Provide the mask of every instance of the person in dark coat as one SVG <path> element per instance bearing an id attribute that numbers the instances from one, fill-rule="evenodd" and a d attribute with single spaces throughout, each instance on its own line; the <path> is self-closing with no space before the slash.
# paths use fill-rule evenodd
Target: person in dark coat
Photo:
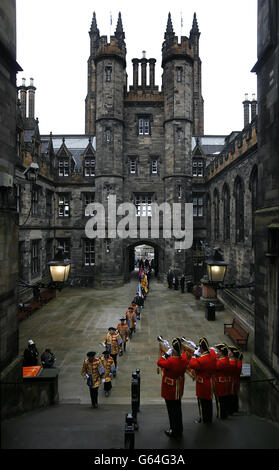
<path id="1" fill-rule="evenodd" d="M 170 267 L 167 275 L 167 277 L 168 287 L 171 288 L 172 288 L 173 284 L 173 277 L 174 275 L 172 270 L 171 269 Z"/>
<path id="2" fill-rule="evenodd" d="M 185 289 L 185 276 L 183 273 L 180 280 L 181 292 L 184 293 Z"/>
<path id="3" fill-rule="evenodd" d="M 38 365 L 38 359 L 39 353 L 36 346 L 34 341 L 31 338 L 28 342 L 28 346 L 27 347 L 24 351 L 23 360 L 23 367 L 36 366 Z"/>

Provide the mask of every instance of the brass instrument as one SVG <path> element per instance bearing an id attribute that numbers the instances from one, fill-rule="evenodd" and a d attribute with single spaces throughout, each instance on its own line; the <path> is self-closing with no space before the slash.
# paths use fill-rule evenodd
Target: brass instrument
<path id="1" fill-rule="evenodd" d="M 192 357 L 194 353 L 197 355 L 199 354 L 199 349 L 197 345 L 193 342 L 189 340 L 187 340 L 183 337 L 179 339 L 181 339 L 181 343 L 183 348 L 183 352 L 187 354 L 188 356 Z M 194 381 L 195 379 L 195 372 L 193 369 L 189 368 L 187 368 L 186 372 Z"/>
<path id="2" fill-rule="evenodd" d="M 168 341 L 164 339 L 163 338 L 162 336 L 158 336 L 157 339 L 159 342 L 159 358 L 163 355 L 168 351 L 172 348 L 171 347 Z M 160 372 L 160 368 L 158 366 L 157 368 L 157 374 L 161 373 Z M 162 371 L 161 372 L 162 374 Z"/>

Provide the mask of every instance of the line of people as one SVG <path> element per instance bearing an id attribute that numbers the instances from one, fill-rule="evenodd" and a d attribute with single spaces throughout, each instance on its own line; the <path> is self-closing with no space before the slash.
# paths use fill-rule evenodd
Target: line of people
<path id="1" fill-rule="evenodd" d="M 127 341 L 131 340 L 136 331 L 136 323 L 141 317 L 142 310 L 149 288 L 146 273 L 142 273 L 138 285 L 136 295 L 130 303 L 125 313 L 125 316 L 119 319 L 119 322 L 116 327 L 109 327 L 107 332 L 101 344 L 105 349 L 100 357 L 95 351 L 89 351 L 82 365 L 81 374 L 87 381 L 90 393 L 92 408 L 98 408 L 98 391 L 101 384 L 104 383 L 104 390 L 106 398 L 110 395 L 112 388 L 112 378 L 116 376 L 118 364 L 118 356 L 122 356 L 126 350 Z"/>
<path id="2" fill-rule="evenodd" d="M 194 377 L 196 384 L 196 393 L 199 411 L 199 418 L 194 422 L 201 423 L 212 423 L 213 417 L 213 398 L 215 395 L 218 419 L 226 419 L 230 415 L 238 411 L 239 407 L 238 399 L 238 395 L 243 356 L 241 351 L 234 346 L 228 346 L 225 344 L 219 344 L 214 347 L 209 347 L 207 339 L 203 337 L 199 341 L 199 349 L 192 355 L 183 351 L 183 346 L 180 338 L 173 338 L 171 351 L 169 351 L 159 358 L 156 365 L 162 369 L 162 378 L 161 395 L 165 400 L 168 412 L 170 428 L 164 432 L 167 436 L 177 438 L 181 437 L 183 432 L 183 426 L 181 405 L 181 401 L 184 390 L 184 376 L 188 369 L 194 372 Z"/>
<path id="3" fill-rule="evenodd" d="M 178 290 L 180 286 L 181 290 L 181 292 L 184 293 L 185 291 L 185 281 L 186 281 L 184 273 L 183 272 L 179 280 L 179 278 L 177 274 L 176 274 L 170 267 L 167 274 L 167 278 L 168 286 L 170 289 Z"/>

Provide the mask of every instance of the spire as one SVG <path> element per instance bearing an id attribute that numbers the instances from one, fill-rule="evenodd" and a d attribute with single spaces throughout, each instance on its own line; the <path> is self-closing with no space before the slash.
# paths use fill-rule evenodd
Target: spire
<path id="1" fill-rule="evenodd" d="M 93 34 L 97 34 L 98 38 L 99 36 L 99 30 L 97 26 L 96 15 L 94 10 L 93 15 L 91 26 L 90 33 Z"/>
<path id="2" fill-rule="evenodd" d="M 124 30 L 123 32 L 123 28 L 121 14 L 119 11 L 117 24 L 115 32 L 115 36 L 121 44 L 124 43 L 125 35 Z"/>
<path id="3" fill-rule="evenodd" d="M 190 37 L 192 37 L 194 35 L 198 35 L 198 36 L 200 35 L 199 30 L 196 14 L 196 13 L 195 11 L 193 18 L 192 28 L 190 32 Z"/>
<path id="4" fill-rule="evenodd" d="M 166 31 L 164 36 L 166 41 L 168 42 L 173 40 L 175 35 L 174 30 L 173 32 L 173 27 L 171 18 L 171 14 L 169 12 L 168 17 L 167 26 Z"/>

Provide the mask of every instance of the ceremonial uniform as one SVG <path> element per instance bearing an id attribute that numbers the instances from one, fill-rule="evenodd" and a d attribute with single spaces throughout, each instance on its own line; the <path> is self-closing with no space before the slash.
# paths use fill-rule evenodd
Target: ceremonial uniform
<path id="1" fill-rule="evenodd" d="M 173 350 L 176 355 L 169 357 L 166 355 L 158 359 L 157 366 L 162 368 L 163 372 L 162 376 L 161 395 L 165 400 L 169 417 L 170 429 L 165 433 L 171 437 L 181 437 L 183 429 L 181 403 L 181 399 L 183 395 L 184 387 L 184 375 L 187 368 L 189 360 L 186 354 L 180 354 L 181 350 L 181 343 L 179 348 Z M 175 344 L 173 340 L 173 348 Z"/>
<path id="2" fill-rule="evenodd" d="M 207 423 L 212 422 L 213 408 L 212 402 L 213 392 L 213 375 L 215 374 L 216 366 L 216 356 L 214 351 L 209 349 L 208 343 L 206 339 L 202 338 L 199 343 L 200 348 L 204 352 L 198 357 L 191 357 L 189 364 L 189 368 L 195 370 L 196 376 L 196 394 L 198 401 L 200 416 L 200 422 Z"/>
<path id="3" fill-rule="evenodd" d="M 107 330 L 109 330 L 104 339 L 103 342 L 109 354 L 110 354 L 114 361 L 115 367 L 117 367 L 117 356 L 122 346 L 122 341 L 121 337 L 119 333 L 114 327 L 111 327 Z"/>
<path id="4" fill-rule="evenodd" d="M 126 312 L 126 319 L 129 329 L 129 335 L 131 339 L 134 332 L 135 332 L 136 326 L 136 313 L 133 309 L 133 307 L 129 307 L 127 311 Z"/>
<path id="5" fill-rule="evenodd" d="M 82 376 L 87 378 L 87 385 L 89 386 L 90 394 L 92 405 L 92 407 L 97 408 L 98 406 L 98 389 L 101 383 L 101 377 L 104 373 L 104 369 L 100 359 L 95 357 L 96 352 L 88 352 L 87 355 L 87 359 L 84 360 L 81 372 Z"/>
<path id="6" fill-rule="evenodd" d="M 216 356 L 216 371 L 214 377 L 214 386 L 215 396 L 217 408 L 217 417 L 220 419 L 226 419 L 228 416 L 227 402 L 228 392 L 228 370 L 229 366 L 228 349 L 225 345 L 217 345 L 216 347 L 219 352 Z"/>
<path id="7" fill-rule="evenodd" d="M 114 362 L 113 358 L 106 352 L 108 351 L 104 351 L 102 356 L 101 358 L 101 362 L 104 368 L 104 377 L 103 375 L 104 381 L 104 386 L 105 396 L 108 396 L 112 388 L 112 376 L 115 369 Z"/>
<path id="8" fill-rule="evenodd" d="M 121 319 L 117 326 L 117 330 L 118 330 L 123 342 L 123 346 L 124 352 L 126 349 L 126 344 L 128 340 L 129 334 L 129 327 L 127 323 L 125 318 L 123 319 Z"/>
<path id="9" fill-rule="evenodd" d="M 233 413 L 238 411 L 238 395 L 240 383 L 240 376 L 242 368 L 242 361 L 239 361 L 238 359 L 240 355 L 240 351 L 234 346 L 229 346 L 229 385 L 228 406 L 228 410 L 229 414 L 233 414 Z"/>

